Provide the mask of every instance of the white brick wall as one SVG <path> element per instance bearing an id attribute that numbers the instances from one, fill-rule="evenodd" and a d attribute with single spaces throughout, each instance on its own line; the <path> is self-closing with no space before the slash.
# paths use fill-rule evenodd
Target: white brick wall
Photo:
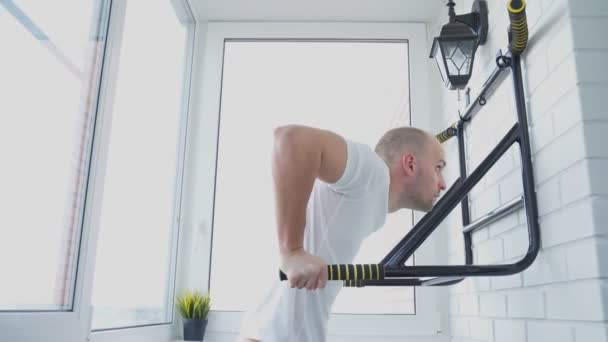
<path id="1" fill-rule="evenodd" d="M 586 324 L 576 325 L 574 327 L 575 330 L 574 335 L 576 341 L 597 342 L 603 342 L 608 341 L 608 325 Z"/>
<path id="2" fill-rule="evenodd" d="M 478 315 L 479 313 L 479 296 L 475 293 L 471 293 L 467 294 L 460 295 L 460 301 L 459 305 L 460 309 L 460 313 L 467 316 Z"/>
<path id="3" fill-rule="evenodd" d="M 556 323 L 534 321 L 530 321 L 527 323 L 528 341 L 536 341 L 569 342 L 574 342 L 574 330 L 572 326 Z"/>
<path id="4" fill-rule="evenodd" d="M 584 240 L 578 241 L 566 247 L 566 256 L 567 262 L 568 278 L 572 280 L 605 277 L 608 273 L 607 264 L 599 262 L 606 259 L 608 252 L 608 248 L 606 248 L 608 241 L 606 238 L 590 238 Z M 596 254 L 599 257 L 595 258 Z"/>
<path id="5" fill-rule="evenodd" d="M 541 231 L 541 251 L 533 264 L 520 274 L 497 277 L 473 277 L 449 288 L 452 341 L 533 342 L 608 342 L 608 292 L 608 217 L 608 67 L 608 0 L 528 0 L 529 46 L 522 59 L 528 116 Z M 507 77 L 487 104 L 467 126 L 467 166 L 470 171 L 478 165 L 497 142 L 516 120 L 511 79 Z M 522 210 L 495 222 L 473 235 L 475 264 L 512 263 L 521 259 L 528 247 L 526 213 Z M 511 150 L 470 193 L 472 219 L 477 218 L 522 193 L 518 148 Z M 473 100 L 493 68 L 497 49 L 507 46 L 506 30 L 508 23 L 505 0 L 488 0 L 490 11 L 490 30 L 487 43 L 479 48 L 476 56 L 473 77 L 469 83 Z M 465 109 L 463 93 L 459 103 L 457 91 L 440 90 L 435 123 L 438 132 L 457 119 L 457 109 Z M 463 253 L 460 215 L 453 215 L 445 222 L 448 239 L 448 264 L 463 264 Z M 448 181 L 453 181 L 458 175 L 456 139 L 444 144 L 451 168 Z M 440 13 L 435 22 L 429 24 L 429 42 L 445 22 L 445 13 Z M 457 1 L 456 14 L 469 12 L 472 0 Z M 440 78 L 432 63 L 433 77 Z"/>
<path id="6" fill-rule="evenodd" d="M 540 252 L 535 261 L 530 267 L 523 272 L 523 282 L 525 287 L 531 287 L 537 285 L 543 285 L 567 281 L 568 278 L 566 252 L 563 248 L 545 248 Z"/>
<path id="7" fill-rule="evenodd" d="M 507 300 L 508 316 L 515 318 L 545 318 L 545 300 L 543 292 L 541 290 L 533 289 L 531 290 L 512 291 L 507 294 Z"/>
<path id="8" fill-rule="evenodd" d="M 495 332 L 494 341 L 497 342 L 525 342 L 526 338 L 525 321 L 521 320 L 506 320 L 498 319 L 494 321 Z"/>
<path id="9" fill-rule="evenodd" d="M 506 295 L 503 293 L 484 293 L 480 294 L 480 312 L 482 316 L 487 317 L 506 317 Z"/>
<path id="10" fill-rule="evenodd" d="M 594 321 L 599 322 L 605 320 L 605 315 L 604 311 L 606 304 L 602 297 L 602 292 L 605 291 L 605 286 L 602 282 L 595 280 L 588 280 L 584 281 L 571 281 L 567 283 L 550 286 L 543 291 L 545 291 L 547 308 L 547 319 L 567 320 Z"/>
<path id="11" fill-rule="evenodd" d="M 494 333 L 493 320 L 485 318 L 475 318 L 470 320 L 470 329 L 471 337 L 476 340 L 489 341 L 493 341 Z"/>

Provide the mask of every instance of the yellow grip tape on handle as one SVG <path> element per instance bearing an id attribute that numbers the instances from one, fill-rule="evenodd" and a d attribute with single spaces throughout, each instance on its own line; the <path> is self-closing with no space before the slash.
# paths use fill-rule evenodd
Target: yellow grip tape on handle
<path id="1" fill-rule="evenodd" d="M 512 35 L 512 40 L 509 47 L 511 51 L 514 55 L 520 55 L 525 49 L 527 45 L 528 41 L 528 31 L 526 15 L 525 9 L 526 7 L 526 2 L 522 0 L 520 8 L 513 8 L 513 1 L 509 0 L 507 4 L 507 7 L 509 14 L 511 31 Z"/>
<path id="2" fill-rule="evenodd" d="M 356 288 L 364 287 L 364 282 L 361 280 L 344 280 L 343 282 L 343 286 L 346 287 L 358 287 Z"/>
<path id="3" fill-rule="evenodd" d="M 436 138 L 440 141 L 438 142 L 442 143 L 448 140 L 452 137 L 456 135 L 457 131 L 457 123 L 455 123 L 449 127 L 442 132 L 436 135 Z"/>
<path id="4" fill-rule="evenodd" d="M 526 2 L 523 0 L 522 1 L 522 7 L 517 9 L 512 7 L 512 1 L 508 1 L 507 8 L 508 6 L 508 11 L 511 13 L 519 13 L 523 11 L 526 7 Z"/>
<path id="5" fill-rule="evenodd" d="M 356 281 L 369 279 L 370 280 L 374 279 L 378 280 L 383 279 L 384 275 L 382 270 L 379 264 L 334 264 L 328 266 L 329 270 L 328 275 L 328 280 L 352 280 Z"/>

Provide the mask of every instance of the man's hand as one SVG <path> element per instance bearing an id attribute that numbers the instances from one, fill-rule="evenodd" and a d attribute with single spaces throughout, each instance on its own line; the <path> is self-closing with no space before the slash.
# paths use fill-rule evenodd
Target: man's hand
<path id="1" fill-rule="evenodd" d="M 293 288 L 295 287 L 299 289 L 305 288 L 309 290 L 320 289 L 325 287 L 328 279 L 327 263 L 322 258 L 308 253 L 303 248 L 299 248 L 295 250 L 281 255 L 281 262 L 280 269 L 287 275 L 290 287 Z"/>

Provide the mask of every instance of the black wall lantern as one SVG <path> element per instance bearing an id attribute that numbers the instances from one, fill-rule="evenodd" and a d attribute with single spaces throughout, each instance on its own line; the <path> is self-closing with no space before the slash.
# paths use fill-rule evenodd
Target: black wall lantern
<path id="1" fill-rule="evenodd" d="M 478 46 L 484 44 L 486 40 L 488 29 L 488 10 L 486 0 L 475 0 L 472 7 L 472 12 L 464 15 L 456 15 L 454 9 L 455 3 L 451 0 L 446 4 L 449 8 L 449 23 L 443 26 L 439 37 L 435 37 L 430 54 L 430 58 L 434 58 L 440 71 L 442 79 L 447 87 L 452 90 L 457 89 L 464 89 L 471 76 L 473 67 L 474 56 Z"/>

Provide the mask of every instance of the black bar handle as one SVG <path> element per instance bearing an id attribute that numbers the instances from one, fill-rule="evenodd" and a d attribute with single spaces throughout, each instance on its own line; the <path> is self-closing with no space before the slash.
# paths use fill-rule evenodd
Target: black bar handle
<path id="1" fill-rule="evenodd" d="M 343 286 L 346 287 L 355 287 L 360 288 L 365 286 L 365 284 L 363 280 L 344 280 L 343 282 Z"/>
<path id="2" fill-rule="evenodd" d="M 349 280 L 357 281 L 360 280 L 380 280 L 384 279 L 384 267 L 378 264 L 333 264 L 328 266 L 328 280 L 338 280 L 342 281 Z M 288 280 L 287 275 L 281 271 L 279 273 L 281 281 Z"/>
<path id="3" fill-rule="evenodd" d="M 440 133 L 436 135 L 436 138 L 440 141 L 438 142 L 442 143 L 457 135 L 458 129 L 458 122 L 450 126 Z"/>

